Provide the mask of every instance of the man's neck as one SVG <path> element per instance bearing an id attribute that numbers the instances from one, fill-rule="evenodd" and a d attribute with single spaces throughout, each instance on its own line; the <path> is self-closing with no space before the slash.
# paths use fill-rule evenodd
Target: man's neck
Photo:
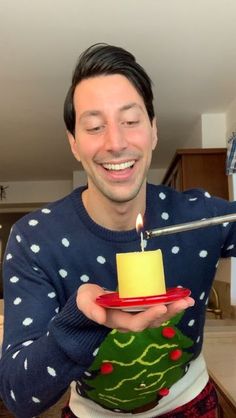
<path id="1" fill-rule="evenodd" d="M 125 231 L 130 230 L 135 228 L 137 216 L 139 212 L 143 216 L 145 211 L 146 203 L 146 188 L 144 187 L 136 198 L 131 201 L 127 202 L 113 202 L 103 196 L 94 196 L 94 193 L 90 193 L 89 189 L 86 189 L 82 194 L 82 200 L 86 210 L 91 218 L 98 224 L 103 227 L 111 230 L 120 231 Z"/>

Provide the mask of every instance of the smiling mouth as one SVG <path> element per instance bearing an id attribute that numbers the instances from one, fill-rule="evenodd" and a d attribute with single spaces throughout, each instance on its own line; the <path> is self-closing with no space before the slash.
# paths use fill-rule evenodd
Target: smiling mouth
<path id="1" fill-rule="evenodd" d="M 118 171 L 125 170 L 125 169 L 133 167 L 135 163 L 135 160 L 130 161 L 121 163 L 106 163 L 102 164 L 103 168 L 104 168 L 109 171 Z"/>

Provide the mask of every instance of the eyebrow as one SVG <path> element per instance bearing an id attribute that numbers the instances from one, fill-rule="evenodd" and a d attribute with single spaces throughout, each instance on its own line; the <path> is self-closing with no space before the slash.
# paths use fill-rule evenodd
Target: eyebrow
<path id="1" fill-rule="evenodd" d="M 134 108 L 134 109 L 136 108 L 140 110 L 144 113 L 142 106 L 135 102 L 133 102 L 125 105 L 118 109 L 118 111 L 122 113 L 126 111 Z M 98 110 L 87 110 L 89 111 L 85 111 L 80 117 L 79 120 L 82 120 L 88 117 L 95 116 L 100 116 L 104 113 L 102 111 Z"/>
<path id="2" fill-rule="evenodd" d="M 121 107 L 119 110 L 122 112 L 133 108 L 136 108 L 142 111 L 143 113 L 143 109 L 141 105 L 135 102 L 131 102 L 133 103 L 130 103 Z"/>

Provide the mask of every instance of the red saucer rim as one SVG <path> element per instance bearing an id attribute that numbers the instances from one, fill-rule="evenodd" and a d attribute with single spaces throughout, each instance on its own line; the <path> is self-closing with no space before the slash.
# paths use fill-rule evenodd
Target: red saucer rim
<path id="1" fill-rule="evenodd" d="M 150 296 L 129 298 L 119 298 L 118 292 L 112 292 L 104 294 L 100 296 L 95 301 L 101 306 L 109 308 L 114 307 L 132 307 L 139 306 L 156 304 L 161 303 L 168 303 L 176 301 L 191 294 L 191 292 L 189 289 L 180 287 L 172 288 L 166 290 L 168 291 L 164 294 L 154 296 Z"/>

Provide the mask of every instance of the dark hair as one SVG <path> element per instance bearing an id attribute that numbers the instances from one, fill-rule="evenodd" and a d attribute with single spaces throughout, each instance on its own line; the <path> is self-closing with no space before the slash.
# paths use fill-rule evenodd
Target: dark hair
<path id="1" fill-rule="evenodd" d="M 153 99 L 152 84 L 151 80 L 141 65 L 138 64 L 134 56 L 123 48 L 102 43 L 100 43 L 92 46 L 85 50 L 80 56 L 72 77 L 72 83 L 65 98 L 64 107 L 64 119 L 67 130 L 74 135 L 75 129 L 75 112 L 73 99 L 76 86 L 84 79 L 101 75 L 120 74 L 124 76 L 131 82 L 138 92 L 143 98 L 150 121 L 152 122 L 154 117 Z"/>

